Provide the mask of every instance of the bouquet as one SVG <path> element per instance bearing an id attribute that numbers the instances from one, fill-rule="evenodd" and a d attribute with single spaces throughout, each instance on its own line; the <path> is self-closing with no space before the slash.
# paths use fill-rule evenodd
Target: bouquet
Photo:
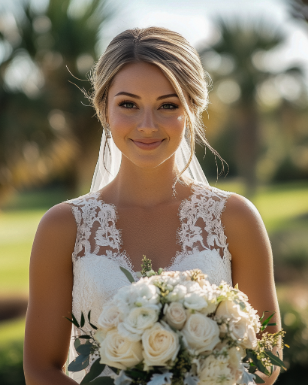
<path id="1" fill-rule="evenodd" d="M 259 317 L 248 301 L 247 296 L 236 287 L 232 287 L 224 282 L 219 285 L 210 284 L 205 275 L 200 270 L 176 271 L 165 271 L 161 269 L 156 273 L 152 270 L 150 261 L 144 257 L 142 275 L 137 283 L 128 271 L 121 268 L 132 284 L 121 288 L 109 303 L 102 309 L 97 326 L 91 324 L 90 311 L 88 317 L 93 333 L 80 335 L 75 341 L 75 346 L 79 355 L 68 367 L 68 371 L 79 371 L 89 366 L 89 355 L 100 354 L 80 384 L 151 385 L 171 384 L 176 385 L 227 385 L 261 383 L 265 382 L 255 373 L 258 370 L 270 377 L 275 365 L 284 368 L 283 362 L 273 351 L 274 346 L 282 345 L 283 330 L 273 334 L 263 333 L 261 340 L 257 338 L 257 333 L 264 330 L 270 323 L 273 314 L 268 317 Z M 70 321 L 81 330 L 85 323 L 85 316 L 81 314 L 80 324 L 73 315 Z M 112 370 L 112 377 L 99 377 L 106 365 Z M 86 342 L 80 343 L 83 338 Z"/>

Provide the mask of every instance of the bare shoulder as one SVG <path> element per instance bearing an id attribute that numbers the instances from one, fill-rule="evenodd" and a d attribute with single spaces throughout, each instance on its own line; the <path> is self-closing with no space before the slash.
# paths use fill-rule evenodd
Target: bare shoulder
<path id="1" fill-rule="evenodd" d="M 70 205 L 64 202 L 56 205 L 51 208 L 45 213 L 40 222 L 38 228 L 38 232 L 48 232 L 49 235 L 55 235 L 64 236 L 67 238 L 75 237 L 77 228 L 76 221 L 72 212 Z"/>
<path id="2" fill-rule="evenodd" d="M 51 258 L 51 253 L 53 262 L 57 261 L 61 264 L 71 262 L 71 255 L 73 251 L 75 243 L 77 231 L 77 225 L 69 204 L 64 202 L 54 206 L 45 213 L 40 222 L 35 236 L 31 256 L 32 260 Z M 63 259 L 64 254 L 67 258 Z"/>
<path id="3" fill-rule="evenodd" d="M 247 255 L 248 249 L 251 256 L 253 249 L 258 250 L 258 255 L 271 256 L 271 249 L 269 240 L 265 226 L 259 212 L 253 203 L 243 196 L 236 194 L 232 194 L 227 201 L 225 209 L 222 215 L 222 221 L 227 238 L 230 252 L 234 258 L 242 258 Z"/>

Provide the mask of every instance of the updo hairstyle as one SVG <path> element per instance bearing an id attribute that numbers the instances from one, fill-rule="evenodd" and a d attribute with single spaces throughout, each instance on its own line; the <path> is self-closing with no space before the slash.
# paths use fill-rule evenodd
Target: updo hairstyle
<path id="1" fill-rule="evenodd" d="M 208 87 L 211 83 L 211 79 L 208 73 L 204 71 L 198 53 L 183 36 L 178 33 L 165 28 L 156 27 L 129 29 L 117 35 L 110 43 L 95 65 L 90 76 L 93 91 L 90 98 L 100 121 L 105 130 L 108 124 L 106 119 L 108 91 L 113 79 L 125 64 L 129 63 L 146 62 L 158 66 L 172 85 L 184 107 L 186 120 L 186 136 L 189 141 L 191 150 L 190 159 L 181 174 L 187 169 L 193 157 L 196 141 L 204 145 L 221 159 L 220 155 L 211 147 L 206 138 L 202 117 L 202 113 L 207 107 L 209 103 L 208 92 Z M 189 99 L 187 104 L 183 90 L 187 93 Z"/>

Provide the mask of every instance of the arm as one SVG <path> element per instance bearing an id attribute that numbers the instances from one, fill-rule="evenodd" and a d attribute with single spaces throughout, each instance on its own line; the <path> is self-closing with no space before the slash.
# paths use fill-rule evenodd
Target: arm
<path id="1" fill-rule="evenodd" d="M 62 372 L 67 357 L 70 339 L 71 323 L 63 317 L 70 317 L 72 306 L 72 286 L 73 282 L 72 257 L 76 236 L 76 224 L 69 205 L 62 203 L 50 209 L 43 217 L 38 227 L 32 249 L 30 261 L 30 280 L 29 301 L 26 318 L 25 342 L 24 347 L 24 371 L 27 385 L 67 385 L 76 383 Z"/>
<path id="2" fill-rule="evenodd" d="M 273 272 L 273 262 L 271 246 L 264 224 L 259 213 L 253 204 L 244 197 L 234 194 L 228 200 L 225 210 L 222 215 L 222 219 L 229 246 L 229 250 L 232 256 L 232 276 L 233 284 L 238 283 L 239 289 L 247 295 L 251 304 L 258 312 L 260 317 L 265 310 L 271 313 L 276 312 L 271 322 L 275 322 L 277 326 L 270 326 L 265 331 L 272 333 L 276 332 L 281 329 L 281 325 L 279 309 L 276 293 Z M 276 369 L 270 378 L 258 372 L 258 375 L 264 380 L 266 385 L 270 385 L 274 383 L 279 374 L 279 368 Z M 279 351 L 280 359 L 283 352 Z"/>

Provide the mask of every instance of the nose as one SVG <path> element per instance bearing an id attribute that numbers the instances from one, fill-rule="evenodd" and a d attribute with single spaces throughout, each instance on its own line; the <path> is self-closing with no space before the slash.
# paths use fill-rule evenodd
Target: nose
<path id="1" fill-rule="evenodd" d="M 153 112 L 150 109 L 144 110 L 144 112 L 142 116 L 142 118 L 137 128 L 137 130 L 146 134 L 150 134 L 153 132 L 158 131 L 158 129 L 155 123 L 155 119 L 153 115 Z"/>

